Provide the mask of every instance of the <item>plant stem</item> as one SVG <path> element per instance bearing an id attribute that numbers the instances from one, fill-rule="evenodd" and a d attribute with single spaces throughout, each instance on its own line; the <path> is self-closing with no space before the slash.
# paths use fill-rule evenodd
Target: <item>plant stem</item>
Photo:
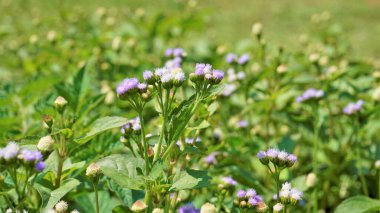
<path id="1" fill-rule="evenodd" d="M 170 90 L 166 90 L 165 97 L 165 101 L 163 109 L 161 109 L 162 111 L 163 119 L 163 123 L 161 132 L 157 148 L 157 152 L 154 155 L 153 163 L 154 162 L 158 159 L 159 155 L 160 156 L 162 145 L 163 139 L 165 135 L 167 121 L 167 117 L 169 102 Z"/>
<path id="2" fill-rule="evenodd" d="M 380 173 L 379 169 L 377 169 L 377 173 L 378 183 L 378 199 L 380 199 Z"/>
<path id="3" fill-rule="evenodd" d="M 146 175 L 148 175 L 149 171 L 149 166 L 148 151 L 148 147 L 149 149 L 145 136 L 145 128 L 144 121 L 142 113 L 142 109 L 138 111 L 139 119 L 140 119 L 141 131 L 141 137 L 142 143 L 144 146 L 145 151 L 144 155 L 145 161 Z"/>
<path id="4" fill-rule="evenodd" d="M 318 177 L 318 164 L 317 159 L 319 143 L 318 133 L 319 135 L 318 118 L 318 110 L 316 105 L 314 108 L 313 106 L 313 112 L 316 113 L 317 113 L 316 118 L 314 118 L 313 128 L 314 132 L 313 143 L 313 150 L 312 169 L 314 174 Z M 316 213 L 317 213 L 318 209 L 318 193 L 317 195 L 318 189 L 318 181 L 314 187 L 312 195 L 313 201 L 313 212 Z"/>
<path id="5" fill-rule="evenodd" d="M 276 183 L 276 187 L 277 197 L 278 201 L 280 198 L 279 194 L 280 190 L 280 179 L 279 181 L 280 172 L 277 166 L 275 164 L 275 169 L 274 176 Z"/>
<path id="6" fill-rule="evenodd" d="M 360 128 L 360 125 L 358 119 L 359 119 L 357 116 L 354 122 L 354 126 L 355 138 L 354 142 L 355 144 L 356 157 L 358 169 L 358 174 L 360 179 L 363 192 L 367 197 L 369 195 L 365 178 L 362 172 L 363 168 L 362 166 L 362 162 L 360 150 L 360 144 L 358 140 L 358 136 Z"/>
<path id="7" fill-rule="evenodd" d="M 58 162 L 57 175 L 55 183 L 55 187 L 58 188 L 60 187 L 61 177 L 62 173 L 63 165 L 64 160 L 63 159 L 58 152 Z"/>
<path id="8" fill-rule="evenodd" d="M 99 202 L 98 195 L 97 182 L 99 181 L 93 181 L 93 186 L 95 194 L 96 209 L 96 213 L 99 213 Z"/>

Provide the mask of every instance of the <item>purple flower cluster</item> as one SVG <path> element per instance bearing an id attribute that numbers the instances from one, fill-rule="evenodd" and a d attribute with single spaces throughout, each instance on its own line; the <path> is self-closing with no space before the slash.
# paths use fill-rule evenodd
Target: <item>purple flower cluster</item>
<path id="1" fill-rule="evenodd" d="M 307 90 L 301 95 L 296 98 L 296 102 L 299 103 L 313 99 L 319 99 L 323 97 L 324 96 L 324 92 L 323 90 L 319 90 L 312 88 L 311 88 Z"/>
<path id="2" fill-rule="evenodd" d="M 165 56 L 170 57 L 185 57 L 186 55 L 186 54 L 182 48 L 168 48 L 167 50 L 166 48 L 165 55 Z"/>
<path id="3" fill-rule="evenodd" d="M 291 154 L 290 154 L 284 151 L 280 151 L 276 149 L 269 148 L 268 150 L 264 151 L 259 151 L 257 155 L 258 158 L 262 164 L 267 165 L 271 162 L 276 165 L 282 167 L 290 167 L 294 165 L 297 160 L 297 158 L 295 155 Z"/>
<path id="4" fill-rule="evenodd" d="M 148 87 L 147 83 L 143 82 L 140 83 L 138 79 L 136 78 L 126 78 L 128 79 L 124 79 L 122 83 L 121 83 L 116 87 L 116 91 L 119 98 L 123 100 L 126 100 L 131 97 L 135 97 L 136 94 L 141 94 L 141 97 L 143 97 L 143 99 L 148 100 L 148 98 L 146 98 L 150 96 L 150 91 L 148 91 Z"/>
<path id="5" fill-rule="evenodd" d="M 197 64 L 196 64 L 194 73 L 191 73 L 190 76 L 190 80 L 196 83 L 205 81 L 208 83 L 213 84 L 217 84 L 223 80 L 224 74 L 222 71 L 218 70 L 212 69 L 212 66 L 209 64 L 205 64 L 199 63 Z"/>
<path id="6" fill-rule="evenodd" d="M 233 53 L 228 53 L 226 56 L 226 62 L 230 64 L 237 63 L 241 65 L 245 65 L 249 60 L 250 58 L 248 54 L 244 54 L 239 57 L 237 57 L 239 56 Z"/>
<path id="7" fill-rule="evenodd" d="M 0 148 L 0 163 L 4 163 L 7 165 L 10 163 L 20 163 L 28 167 L 32 166 L 37 170 L 35 171 L 40 172 L 45 168 L 45 164 L 43 161 L 43 156 L 41 152 L 39 151 L 31 150 L 24 148 L 20 148 L 17 143 L 13 142 L 9 142 L 7 146 L 3 148 Z"/>
<path id="8" fill-rule="evenodd" d="M 225 177 L 221 178 L 222 183 L 221 186 L 223 188 L 236 186 L 237 185 L 237 181 L 235 180 L 231 177 Z"/>
<path id="9" fill-rule="evenodd" d="M 263 202 L 263 200 L 261 196 L 257 194 L 256 190 L 252 189 L 247 189 L 249 190 L 239 190 L 236 195 L 237 196 L 237 200 L 233 201 L 242 208 L 260 208 L 267 205 Z"/>
<path id="10" fill-rule="evenodd" d="M 217 158 L 216 158 L 219 153 L 217 152 L 213 152 L 211 153 L 204 158 L 204 161 L 207 162 L 205 163 L 209 165 L 213 165 L 217 164 Z"/>
<path id="11" fill-rule="evenodd" d="M 364 103 L 364 101 L 362 100 L 358 100 L 357 102 L 353 102 L 348 104 L 348 105 L 343 108 L 343 113 L 348 115 L 352 115 L 360 111 L 361 111 L 362 107 Z"/>
<path id="12" fill-rule="evenodd" d="M 200 213 L 200 209 L 195 208 L 195 206 L 191 203 L 189 203 L 183 206 L 179 207 L 178 212 L 179 213 Z"/>

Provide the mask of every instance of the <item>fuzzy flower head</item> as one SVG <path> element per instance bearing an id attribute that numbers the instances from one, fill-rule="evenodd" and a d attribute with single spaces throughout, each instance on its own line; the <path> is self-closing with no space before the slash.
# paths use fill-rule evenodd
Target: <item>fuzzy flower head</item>
<path id="1" fill-rule="evenodd" d="M 245 198 L 246 194 L 246 191 L 242 190 L 239 190 L 237 193 L 237 197 L 238 199 L 242 199 Z"/>
<path id="2" fill-rule="evenodd" d="M 350 103 L 346 106 L 343 109 L 343 113 L 347 115 L 351 115 L 356 114 L 356 113 L 361 111 L 362 109 L 362 108 L 364 101 L 362 100 L 358 100 L 360 101 Z"/>
<path id="3" fill-rule="evenodd" d="M 324 96 L 324 92 L 323 90 L 319 90 L 312 88 L 307 90 L 304 93 L 296 98 L 296 102 L 299 103 L 304 102 L 310 100 L 317 100 L 323 97 Z"/>
<path id="4" fill-rule="evenodd" d="M 231 177 L 225 177 L 221 178 L 221 179 L 225 186 L 233 186 L 237 185 L 237 181 L 235 180 Z"/>
<path id="5" fill-rule="evenodd" d="M 179 207 L 178 212 L 179 213 L 200 213 L 200 210 L 196 208 L 195 207 L 193 204 L 189 203 L 183 206 Z"/>
<path id="6" fill-rule="evenodd" d="M 250 58 L 248 54 L 244 54 L 240 56 L 238 60 L 237 59 L 238 64 L 243 65 L 247 64 Z"/>
<path id="7" fill-rule="evenodd" d="M 280 199 L 282 203 L 287 204 L 289 203 L 294 205 L 298 203 L 298 202 L 302 200 L 303 193 L 300 191 L 292 187 L 290 183 L 286 182 L 282 185 L 282 187 L 280 191 Z"/>
<path id="8" fill-rule="evenodd" d="M 275 165 L 279 166 L 281 168 L 286 167 L 290 167 L 294 165 L 297 160 L 297 158 L 295 155 L 287 153 L 286 151 L 280 151 L 276 149 L 270 148 L 265 151 L 259 151 L 257 155 L 258 158 L 263 165 L 268 165 L 270 161 L 271 162 Z"/>
<path id="9" fill-rule="evenodd" d="M 206 163 L 206 164 L 210 165 L 214 165 L 217 164 L 217 160 L 216 158 L 217 152 L 214 152 L 206 156 L 204 160 Z"/>
<path id="10" fill-rule="evenodd" d="M 40 160 L 42 161 L 38 161 L 35 166 L 36 171 L 39 172 L 43 171 L 44 170 L 46 166 L 44 161 Z"/>
<path id="11" fill-rule="evenodd" d="M 17 143 L 12 141 L 13 142 L 9 142 L 7 146 L 2 149 L 0 157 L 7 161 L 14 159 L 18 154 L 20 149 Z"/>
<path id="12" fill-rule="evenodd" d="M 19 153 L 18 158 L 25 161 L 26 162 L 32 162 L 41 161 L 43 157 L 41 152 L 39 151 L 30 150 L 26 149 L 22 149 L 20 152 L 20 155 Z"/>
<path id="13" fill-rule="evenodd" d="M 235 61 L 236 63 L 237 58 L 238 58 L 236 54 L 230 53 L 229 52 L 226 56 L 226 62 L 230 64 L 234 63 Z"/>
<path id="14" fill-rule="evenodd" d="M 128 79 L 124 79 L 123 82 L 118 85 L 116 89 L 117 95 L 121 98 L 119 99 L 125 100 L 128 96 L 128 94 L 132 94 L 138 90 L 138 88 L 139 82 L 137 78 L 126 78 Z"/>

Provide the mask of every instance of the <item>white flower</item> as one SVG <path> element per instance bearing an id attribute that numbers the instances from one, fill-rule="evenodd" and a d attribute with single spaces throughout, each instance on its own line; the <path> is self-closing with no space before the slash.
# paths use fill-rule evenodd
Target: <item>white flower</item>
<path id="1" fill-rule="evenodd" d="M 287 182 L 286 182 L 282 185 L 282 189 L 280 190 L 291 190 L 292 188 L 291 184 Z"/>
<path id="2" fill-rule="evenodd" d="M 277 204 L 273 206 L 273 211 L 274 213 L 278 213 L 282 211 L 284 207 L 284 205 L 280 203 L 277 203 Z"/>

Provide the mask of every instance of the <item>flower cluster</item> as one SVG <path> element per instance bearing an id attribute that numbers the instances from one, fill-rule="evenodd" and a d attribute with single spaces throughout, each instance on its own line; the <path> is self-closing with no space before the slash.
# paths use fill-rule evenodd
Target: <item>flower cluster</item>
<path id="1" fill-rule="evenodd" d="M 221 177 L 219 186 L 222 190 L 223 189 L 231 190 L 239 183 L 231 177 Z"/>
<path id="2" fill-rule="evenodd" d="M 219 153 L 220 152 L 213 152 L 211 153 L 204 158 L 205 163 L 208 165 L 213 165 L 217 164 L 217 157 Z"/>
<path id="3" fill-rule="evenodd" d="M 199 84 L 205 82 L 208 84 L 217 84 L 221 82 L 224 76 L 224 74 L 222 71 L 213 69 L 212 70 L 212 66 L 209 64 L 205 64 L 200 63 L 196 64 L 195 70 L 194 72 L 190 74 L 190 80 L 196 84 Z"/>
<path id="4" fill-rule="evenodd" d="M 201 142 L 201 138 L 199 137 L 195 138 L 185 138 L 185 144 L 192 145 L 196 144 L 194 143 L 197 142 L 197 143 Z M 176 143 L 179 148 L 182 148 L 182 143 L 179 139 Z"/>
<path id="5" fill-rule="evenodd" d="M 255 209 L 257 213 L 258 212 L 265 212 L 268 208 L 268 206 L 264 203 L 262 198 L 261 196 L 257 194 L 256 190 L 252 189 L 247 189 L 249 190 L 239 190 L 236 195 L 237 197 L 237 199 L 233 203 L 243 209 Z"/>
<path id="6" fill-rule="evenodd" d="M 189 203 L 183 206 L 179 207 L 178 212 L 179 213 L 200 213 L 200 209 L 195 208 L 195 206 L 193 204 Z"/>
<path id="7" fill-rule="evenodd" d="M 132 99 L 137 97 L 141 97 L 141 100 L 146 101 L 150 100 L 151 95 L 151 91 L 148 87 L 147 83 L 143 82 L 141 84 L 137 78 L 126 78 L 128 79 L 124 79 L 122 83 L 121 83 L 117 86 L 116 90 L 118 97 L 122 100 L 132 100 Z"/>
<path id="8" fill-rule="evenodd" d="M 304 102 L 309 100 L 318 99 L 322 98 L 324 96 L 324 92 L 323 90 L 319 90 L 312 88 L 311 88 L 307 90 L 301 95 L 296 98 L 296 102 L 299 103 Z"/>
<path id="9" fill-rule="evenodd" d="M 276 149 L 269 148 L 268 150 L 258 152 L 257 156 L 262 164 L 267 165 L 271 162 L 275 165 L 281 167 L 292 167 L 295 163 L 297 161 L 297 157 L 295 155 L 291 154 L 288 153 L 284 151 L 280 151 Z"/>
<path id="10" fill-rule="evenodd" d="M 279 194 L 281 203 L 287 205 L 285 204 L 290 204 L 295 205 L 301 201 L 302 199 L 303 193 L 300 191 L 294 188 L 292 188 L 291 184 L 287 182 L 285 182 L 282 186 L 282 187 Z"/>
<path id="11" fill-rule="evenodd" d="M 165 56 L 170 57 L 171 59 L 167 61 L 166 60 L 165 67 L 169 69 L 181 68 L 181 66 L 183 58 L 184 56 L 185 58 L 186 54 L 182 48 L 168 48 L 165 52 Z"/>
<path id="12" fill-rule="evenodd" d="M 353 102 L 348 104 L 348 105 L 343 108 L 343 113 L 347 115 L 351 115 L 355 114 L 361 110 L 362 108 L 362 106 L 364 102 L 363 100 L 358 100 L 357 102 Z"/>
<path id="13" fill-rule="evenodd" d="M 124 142 L 131 137 L 132 134 L 140 134 L 141 128 L 140 120 L 139 117 L 137 117 L 129 121 L 124 125 L 122 126 L 120 132 L 121 130 L 122 135 L 120 140 L 122 141 L 120 142 Z"/>
<path id="14" fill-rule="evenodd" d="M 7 146 L 1 149 L 0 150 L 0 163 L 6 165 L 12 164 L 13 163 L 20 164 L 28 168 L 32 168 L 37 172 L 41 172 L 45 167 L 45 162 L 44 164 L 42 153 L 38 151 L 26 149 L 27 148 L 20 148 L 17 143 L 13 142 L 9 142 Z"/>
<path id="15" fill-rule="evenodd" d="M 236 63 L 242 65 L 243 65 L 247 64 L 250 58 L 248 54 L 244 54 L 239 57 L 237 57 L 239 56 L 233 53 L 228 53 L 226 56 L 226 62 L 230 64 Z"/>
<path id="16" fill-rule="evenodd" d="M 143 77 L 145 81 L 149 84 L 153 85 L 157 84 L 161 85 L 166 89 L 170 89 L 174 87 L 180 87 L 186 79 L 183 70 L 180 68 L 169 68 L 166 67 L 162 68 L 157 68 L 153 74 L 153 72 L 148 70 L 143 72 Z"/>

